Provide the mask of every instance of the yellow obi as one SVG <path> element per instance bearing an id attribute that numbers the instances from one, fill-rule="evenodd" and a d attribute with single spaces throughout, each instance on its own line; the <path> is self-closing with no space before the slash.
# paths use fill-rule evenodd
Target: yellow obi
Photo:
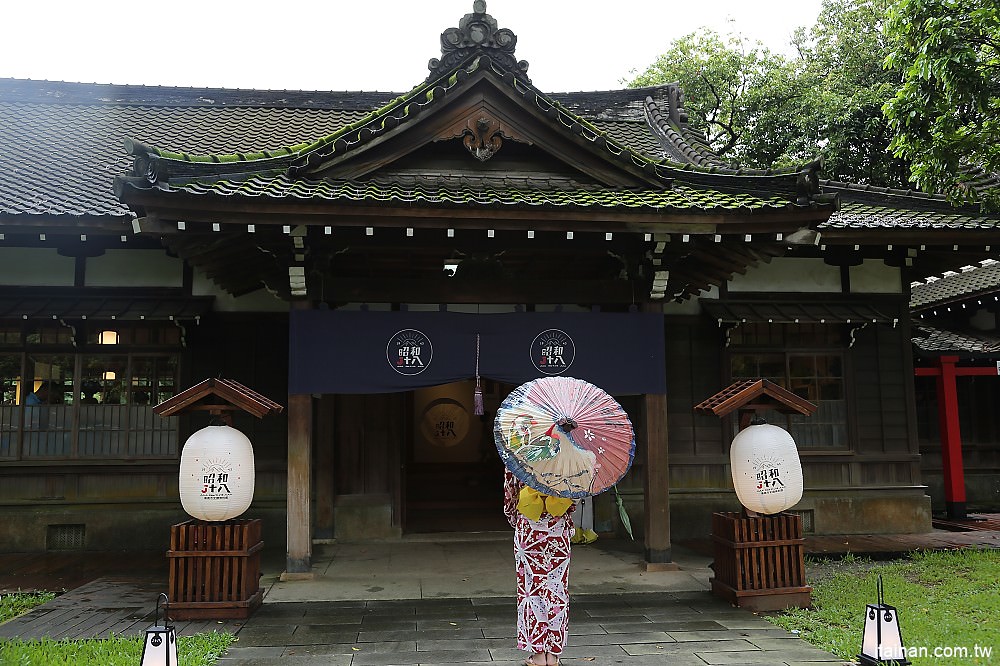
<path id="1" fill-rule="evenodd" d="M 537 521 L 543 512 L 547 512 L 553 516 L 563 516 L 574 502 L 570 499 L 547 495 L 525 485 L 520 491 L 517 508 L 520 513 L 531 520 Z"/>

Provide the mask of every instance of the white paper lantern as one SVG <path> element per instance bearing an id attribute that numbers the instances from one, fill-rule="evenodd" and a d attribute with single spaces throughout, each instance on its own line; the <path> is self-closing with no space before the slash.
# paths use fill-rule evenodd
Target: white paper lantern
<path id="1" fill-rule="evenodd" d="M 180 465 L 179 486 L 181 503 L 185 511 L 194 518 L 207 521 L 223 521 L 238 517 L 248 509 L 253 499 L 255 472 L 252 444 L 243 433 L 229 426 L 209 426 L 192 434 L 183 447 Z"/>
<path id="2" fill-rule="evenodd" d="M 770 424 L 749 425 L 737 434 L 732 443 L 731 452 L 731 465 L 734 484 L 738 499 L 748 510 L 767 515 L 779 513 L 793 506 L 800 501 L 803 490 L 803 478 L 801 465 L 794 440 L 786 430 Z"/>

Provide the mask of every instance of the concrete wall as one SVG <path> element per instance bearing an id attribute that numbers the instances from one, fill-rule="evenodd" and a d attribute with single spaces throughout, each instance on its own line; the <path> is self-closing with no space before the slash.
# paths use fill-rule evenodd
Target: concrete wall
<path id="1" fill-rule="evenodd" d="M 1000 511 L 1000 475 L 994 472 L 978 473 L 974 470 L 965 469 L 966 504 L 968 512 L 988 512 L 992 513 Z M 926 471 L 922 472 L 922 479 L 927 485 L 927 492 L 930 497 L 934 511 L 940 513 L 945 511 L 945 504 L 943 478 L 940 471 Z"/>
<path id="2" fill-rule="evenodd" d="M 28 505 L 3 507 L 3 519 L 0 523 L 0 552 L 43 552 L 47 550 L 113 551 L 164 551 L 168 549 L 171 525 L 190 519 L 177 501 L 163 502 L 147 502 L 126 503 Z M 285 552 L 285 506 L 271 502 L 255 502 L 240 519 L 259 518 L 263 520 L 265 548 L 269 551 Z M 82 543 L 64 549 L 50 542 L 50 536 L 61 528 L 76 530 L 82 526 L 83 535 Z"/>

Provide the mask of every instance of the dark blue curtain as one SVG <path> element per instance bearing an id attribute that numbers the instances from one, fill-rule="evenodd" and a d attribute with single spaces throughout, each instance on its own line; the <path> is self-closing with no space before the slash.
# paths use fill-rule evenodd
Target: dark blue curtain
<path id="1" fill-rule="evenodd" d="M 389 312 L 318 310 L 294 310 L 290 312 L 289 392 L 293 394 L 314 393 L 379 393 L 403 391 L 468 379 L 476 376 L 477 335 L 479 376 L 516 385 L 549 374 L 581 378 L 613 394 L 665 393 L 663 316 L 651 313 L 539 313 L 471 314 L 448 312 Z"/>

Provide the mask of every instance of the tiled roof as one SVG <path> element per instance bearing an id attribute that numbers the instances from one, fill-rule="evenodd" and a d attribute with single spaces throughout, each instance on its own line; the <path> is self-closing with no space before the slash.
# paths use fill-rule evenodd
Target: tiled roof
<path id="1" fill-rule="evenodd" d="M 671 159 L 684 163 L 688 163 L 707 168 L 715 167 L 728 170 L 731 166 L 712 151 L 703 138 L 689 128 L 682 106 L 681 95 L 679 91 L 675 95 L 675 103 L 666 105 L 650 96 L 644 100 L 645 111 L 650 122 L 659 136 L 667 154 Z"/>
<path id="2" fill-rule="evenodd" d="M 317 139 L 331 127 L 338 127 L 362 117 L 365 112 L 323 109 L 298 109 L 196 106 L 153 107 L 125 105 L 34 104 L 0 101 L 0 214 L 129 216 L 129 210 L 114 197 L 112 178 L 130 169 L 131 159 L 122 146 L 126 135 L 159 145 L 188 147 L 199 152 L 257 150 L 263 147 L 277 149 L 306 138 Z"/>
<path id="3" fill-rule="evenodd" d="M 965 214 L 943 210 L 935 210 L 877 205 L 842 200 L 841 209 L 833 214 L 829 220 L 820 225 L 820 230 L 837 229 L 894 229 L 927 230 L 936 229 L 954 231 L 979 231 L 1000 229 L 1000 218 L 976 214 Z"/>
<path id="4" fill-rule="evenodd" d="M 957 354 L 982 358 L 995 358 L 1000 359 L 1000 338 L 977 333 L 963 333 L 939 329 L 929 326 L 919 324 L 914 326 L 915 334 L 912 341 L 918 353 L 929 356 L 936 356 L 944 354 Z"/>
<path id="5" fill-rule="evenodd" d="M 984 260 L 977 266 L 965 266 L 960 272 L 950 272 L 940 277 L 929 278 L 924 282 L 911 282 L 910 309 L 917 312 L 987 294 L 993 294 L 1000 291 L 1000 262 L 993 260 Z"/>
<path id="6" fill-rule="evenodd" d="M 944 196 L 909 190 L 902 190 L 826 180 L 819 182 L 824 192 L 837 193 L 842 207 L 820 226 L 820 230 L 850 229 L 857 230 L 871 229 L 973 231 L 978 232 L 1000 229 L 1000 218 L 982 214 L 977 208 L 970 206 L 957 207 L 950 204 Z"/>
<path id="7" fill-rule="evenodd" d="M 233 153 L 280 149 L 303 142 L 310 142 L 357 121 L 396 98 L 398 93 L 360 92 L 269 91 L 128 86 L 0 79 L 0 215 L 131 216 L 130 210 L 113 195 L 112 178 L 129 170 L 133 161 L 122 146 L 126 136 L 142 143 L 194 154 Z M 649 159 L 657 159 L 663 151 L 643 118 L 642 99 L 657 92 L 653 89 L 598 92 L 560 93 L 551 96 L 570 110 L 592 118 L 593 125 L 617 141 L 630 145 Z M 618 97 L 622 105 L 613 106 Z"/>
<path id="8" fill-rule="evenodd" d="M 366 202 L 419 203 L 441 205 L 468 205 L 555 208 L 565 207 L 600 208 L 641 208 L 653 210 L 739 210 L 782 209 L 792 205 L 784 196 L 759 197 L 747 194 L 736 194 L 677 185 L 670 189 L 612 189 L 572 182 L 558 183 L 550 179 L 447 177 L 422 178 L 399 176 L 358 181 L 310 181 L 279 175 L 255 176 L 245 180 L 222 179 L 204 182 L 196 180 L 180 184 L 164 183 L 157 186 L 160 191 L 198 195 L 257 197 L 273 199 L 315 199 L 344 202 Z"/>
<path id="9" fill-rule="evenodd" d="M 827 221 L 819 225 L 820 231 L 837 229 L 863 231 L 869 229 L 947 230 L 952 232 L 971 231 L 979 232 L 1000 229 L 1000 218 L 983 214 L 972 206 L 956 207 L 951 205 L 945 196 L 830 180 L 819 180 L 821 192 L 839 196 L 841 208 L 833 213 Z M 781 170 L 736 169 L 714 153 L 701 136 L 689 128 L 683 105 L 683 93 L 677 84 L 662 85 L 658 96 L 644 99 L 645 112 L 669 159 L 721 173 L 754 174 L 782 173 Z M 994 185 L 997 179 L 981 173 L 980 184 Z"/>
<path id="10" fill-rule="evenodd" d="M 702 209 L 761 207 L 759 202 L 781 192 L 785 202 L 805 206 L 831 203 L 813 199 L 816 188 L 816 164 L 796 172 L 733 172 L 651 158 L 605 132 L 585 118 L 574 113 L 484 55 L 475 55 L 432 82 L 424 83 L 363 118 L 309 144 L 298 144 L 270 153 L 203 155 L 169 152 L 139 144 L 129 144 L 129 150 L 136 158 L 131 175 L 116 180 L 117 193 L 125 201 L 133 190 L 196 193 L 209 191 L 234 197 L 245 194 L 237 182 L 250 178 L 253 185 L 246 191 L 250 197 L 271 187 L 282 196 L 291 191 L 344 201 L 345 188 L 339 184 L 312 184 L 306 181 L 325 179 L 328 165 L 346 161 L 378 139 L 391 136 L 450 99 L 455 99 L 482 81 L 489 81 L 509 96 L 522 98 L 529 112 L 544 114 L 552 130 L 590 149 L 595 159 L 614 164 L 637 183 L 646 183 L 640 202 L 621 191 L 609 194 L 610 205 Z M 515 203 L 530 205 L 542 201 L 550 205 L 588 206 L 601 205 L 590 191 L 579 197 L 547 197 L 547 192 L 509 193 L 499 197 L 436 188 L 433 193 L 425 192 L 412 200 L 413 193 L 391 196 L 367 186 L 348 189 L 347 200 L 363 201 L 368 192 L 373 200 L 504 204 Z M 675 179 L 702 188 L 695 202 L 692 187 L 676 197 L 655 191 L 670 187 Z M 719 190 L 761 193 L 733 203 L 733 195 L 722 195 Z M 301 182 L 293 189 L 297 182 L 273 178 L 281 173 Z M 707 201 L 709 197 L 718 197 L 718 204 Z M 364 170 L 353 177 L 365 177 Z"/>
<path id="11" fill-rule="evenodd" d="M 879 323 L 895 323 L 899 318 L 885 314 L 869 303 L 840 303 L 831 301 L 813 302 L 755 301 L 740 301 L 736 300 L 722 301 L 703 299 L 700 303 L 709 316 L 721 323 L 741 323 L 745 322 L 768 323 L 850 324 Z"/>
<path id="12" fill-rule="evenodd" d="M 650 131 L 649 126 L 643 121 L 619 121 L 591 120 L 592 124 L 599 130 L 615 141 L 630 146 L 639 153 L 652 160 L 662 159 L 666 154 L 663 146 Z"/>

